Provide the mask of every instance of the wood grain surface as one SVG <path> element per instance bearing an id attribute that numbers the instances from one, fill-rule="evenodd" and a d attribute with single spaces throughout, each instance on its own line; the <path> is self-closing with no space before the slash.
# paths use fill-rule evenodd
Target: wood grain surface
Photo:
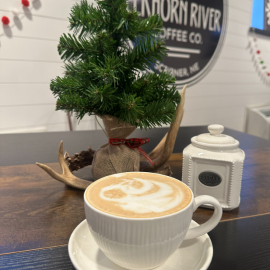
<path id="1" fill-rule="evenodd" d="M 28 165 L 6 166 L 0 167 L 0 177 L 1 181 L 0 198 L 0 233 L 1 237 L 0 246 L 0 254 L 67 244 L 69 237 L 76 226 L 85 218 L 83 202 L 83 191 L 68 187 L 62 183 L 53 179 L 33 163 Z M 251 149 L 246 149 L 246 159 L 244 165 L 240 207 L 232 211 L 228 211 L 223 213 L 222 221 L 245 218 L 247 217 L 270 214 L 270 157 L 269 159 L 270 147 L 265 148 Z M 182 154 L 173 154 L 168 163 L 171 167 L 173 172 L 173 177 L 181 180 L 182 172 Z M 199 223 L 205 222 L 212 214 L 214 210 L 200 208 L 194 214 L 193 219 Z M 79 177 L 90 180 L 91 178 L 91 168 L 88 167 L 76 173 Z M 60 173 L 60 167 L 58 163 L 47 164 Z"/>
<path id="2" fill-rule="evenodd" d="M 270 214 L 253 218 L 242 219 L 225 222 L 220 223 L 214 230 L 209 233 L 213 245 L 214 253 L 212 261 L 208 270 L 266 270 L 270 269 L 269 265 L 270 241 L 270 229 L 268 225 L 270 222 Z M 46 270 L 51 269 L 72 270 L 76 269 L 72 265 L 68 255 L 68 248 L 66 244 L 65 246 L 30 251 L 5 255 L 0 256 L 0 269 L 6 270 L 9 269 L 37 269 Z"/>
<path id="3" fill-rule="evenodd" d="M 35 164 L 27 165 L 0 167 L 1 188 L 0 193 L 0 233 L 1 237 L 0 246 L 0 254 L 10 252 L 67 244 L 70 235 L 75 227 L 84 219 L 83 198 L 83 191 L 78 190 L 68 187 L 62 183 L 52 179 Z M 58 171 L 60 171 L 60 167 L 57 163 L 48 164 Z"/>

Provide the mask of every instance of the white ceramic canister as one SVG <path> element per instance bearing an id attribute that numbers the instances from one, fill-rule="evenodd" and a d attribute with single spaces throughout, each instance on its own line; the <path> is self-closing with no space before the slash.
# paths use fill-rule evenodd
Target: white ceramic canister
<path id="1" fill-rule="evenodd" d="M 208 126 L 209 133 L 203 134 L 196 136 L 191 139 L 191 144 L 186 147 L 183 152 L 183 172 L 182 181 L 190 187 L 193 192 L 195 197 L 201 195 L 208 195 L 217 199 L 224 210 L 231 210 L 238 207 L 240 203 L 240 195 L 242 178 L 243 164 L 245 156 L 244 151 L 239 148 L 239 142 L 230 136 L 223 134 L 224 128 L 222 125 L 215 125 L 217 124 Z M 210 205 L 204 205 L 202 206 L 212 208 Z"/>

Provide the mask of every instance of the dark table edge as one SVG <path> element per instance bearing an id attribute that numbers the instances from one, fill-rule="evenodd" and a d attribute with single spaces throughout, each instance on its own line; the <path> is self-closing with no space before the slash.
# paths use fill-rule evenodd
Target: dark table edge
<path id="1" fill-rule="evenodd" d="M 72 155 L 83 150 L 87 150 L 90 145 L 92 149 L 96 150 L 108 140 L 102 130 L 88 130 L 84 131 L 73 131 L 69 132 L 65 131 L 33 133 L 9 134 L 0 134 L 0 147 L 1 151 L 0 156 L 0 166 L 10 166 L 40 163 L 47 163 L 58 162 L 58 157 L 57 153 L 60 141 L 63 140 L 64 151 L 66 151 L 71 155 Z M 227 128 L 226 127 L 223 133 L 233 137 L 240 142 L 240 148 L 244 150 L 249 149 L 270 147 L 270 141 L 241 132 Z M 207 126 L 180 126 L 174 148 L 173 153 L 182 153 L 184 148 L 191 143 L 191 138 L 202 133 L 208 133 Z M 136 129 L 132 134 L 131 137 L 149 138 L 150 142 L 141 147 L 147 152 L 152 151 L 164 136 L 168 130 L 167 126 L 162 128 L 156 128 L 145 131 L 145 130 Z"/>

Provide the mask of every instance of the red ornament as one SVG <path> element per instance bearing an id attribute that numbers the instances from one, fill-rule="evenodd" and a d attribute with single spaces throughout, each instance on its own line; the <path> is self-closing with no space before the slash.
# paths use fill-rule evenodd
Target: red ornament
<path id="1" fill-rule="evenodd" d="M 24 7 L 28 7 L 30 4 L 28 0 L 22 0 L 22 4 Z"/>
<path id="2" fill-rule="evenodd" d="M 266 74 L 268 75 L 266 76 L 270 76 L 270 72 Z"/>
<path id="3" fill-rule="evenodd" d="M 8 17 L 4 16 L 2 18 L 2 22 L 4 25 L 8 25 L 10 21 Z"/>
<path id="4" fill-rule="evenodd" d="M 260 54 L 260 50 L 257 50 L 257 54 Z"/>

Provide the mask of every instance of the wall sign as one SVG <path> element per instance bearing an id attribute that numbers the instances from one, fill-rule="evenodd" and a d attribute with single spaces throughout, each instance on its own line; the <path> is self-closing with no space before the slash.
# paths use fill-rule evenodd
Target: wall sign
<path id="1" fill-rule="evenodd" d="M 213 172 L 205 171 L 207 172 L 204 172 L 200 173 L 199 177 L 198 177 L 200 182 L 205 185 L 208 186 L 213 187 L 218 186 L 221 182 L 222 181 L 221 177 L 217 174 Z"/>
<path id="2" fill-rule="evenodd" d="M 162 36 L 166 39 L 166 44 L 169 50 L 168 55 L 163 62 L 155 66 L 158 72 L 162 70 L 169 71 L 176 77 L 176 84 L 180 86 L 188 83 L 189 85 L 194 84 L 205 76 L 210 70 L 217 59 L 223 43 L 225 33 L 227 17 L 227 0 L 192 0 L 188 1 L 176 0 L 131 0 L 132 5 L 144 18 L 156 13 L 160 15 L 164 24 L 164 31 Z"/>

